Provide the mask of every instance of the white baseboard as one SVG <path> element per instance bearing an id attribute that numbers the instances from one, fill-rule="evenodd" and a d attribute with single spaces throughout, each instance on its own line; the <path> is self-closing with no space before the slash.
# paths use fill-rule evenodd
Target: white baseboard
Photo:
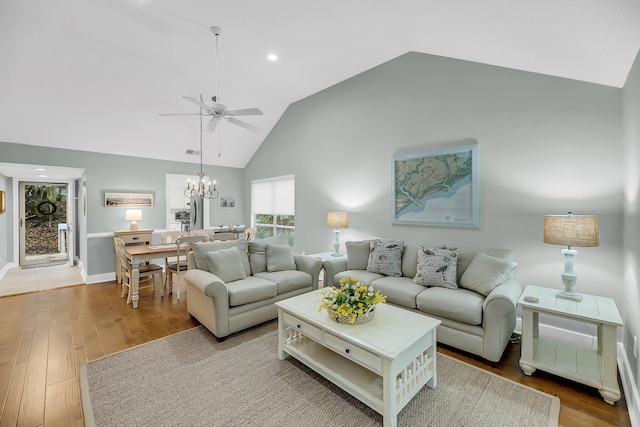
<path id="1" fill-rule="evenodd" d="M 628 409 L 631 425 L 635 427 L 640 427 L 640 394 L 636 385 L 628 359 L 626 355 L 625 349 L 622 343 L 618 343 L 618 355 L 617 359 L 621 380 Z"/>
<path id="2" fill-rule="evenodd" d="M 17 267 L 18 266 L 13 263 L 8 263 L 1 269 L 0 270 L 0 279 L 2 279 L 6 272 L 10 269 Z"/>
<path id="3" fill-rule="evenodd" d="M 625 397 L 632 426 L 636 427 L 640 427 L 640 395 L 628 360 L 626 356 L 626 352 L 623 344 L 618 341 L 617 356 L 617 362 Z M 597 337 L 544 324 L 539 324 L 539 330 L 541 335 L 573 344 L 593 349 L 597 349 Z M 517 317 L 515 332 L 522 333 L 522 319 Z"/>
<path id="4" fill-rule="evenodd" d="M 92 284 L 106 282 L 111 281 L 115 281 L 116 277 L 114 272 L 110 272 L 112 273 L 106 273 L 95 275 L 87 276 L 85 280 L 87 284 Z"/>

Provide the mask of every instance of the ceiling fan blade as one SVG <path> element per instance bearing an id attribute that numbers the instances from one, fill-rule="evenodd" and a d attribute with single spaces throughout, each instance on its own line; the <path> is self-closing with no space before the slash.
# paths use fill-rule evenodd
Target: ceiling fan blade
<path id="1" fill-rule="evenodd" d="M 211 133 L 215 131 L 219 120 L 217 117 L 210 120 L 207 125 L 207 131 Z"/>
<path id="2" fill-rule="evenodd" d="M 258 108 L 246 108 L 242 109 L 238 109 L 230 110 L 226 111 L 226 114 L 232 116 L 254 115 L 263 115 L 263 112 Z"/>
<path id="3" fill-rule="evenodd" d="M 183 98 L 193 103 L 206 110 L 210 110 L 210 107 L 208 106 L 203 102 L 195 98 L 186 96 L 183 96 Z"/>
<path id="4" fill-rule="evenodd" d="M 191 115 L 195 115 L 199 116 L 201 114 L 199 113 L 158 113 L 159 116 L 180 116 Z"/>
<path id="5" fill-rule="evenodd" d="M 260 130 L 260 128 L 258 127 L 243 121 L 236 119 L 232 117 L 223 117 L 227 120 L 232 123 L 251 131 L 256 132 Z"/>

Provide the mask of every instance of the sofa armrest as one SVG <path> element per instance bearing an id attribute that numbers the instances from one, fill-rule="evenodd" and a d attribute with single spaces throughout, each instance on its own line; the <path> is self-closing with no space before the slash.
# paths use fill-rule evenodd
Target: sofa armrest
<path id="1" fill-rule="evenodd" d="M 199 291 L 208 296 L 215 299 L 222 299 L 228 307 L 229 299 L 227 290 L 224 281 L 212 273 L 207 271 L 196 269 L 192 269 L 185 272 L 184 279 L 199 290 Z"/>
<path id="2" fill-rule="evenodd" d="M 294 254 L 294 259 L 297 269 L 297 270 L 305 272 L 311 275 L 312 279 L 312 289 L 318 289 L 319 274 L 322 267 L 322 261 L 312 256 L 296 254 Z"/>
<path id="3" fill-rule="evenodd" d="M 335 275 L 340 272 L 347 270 L 347 262 L 346 257 L 337 257 L 326 260 L 323 264 L 324 272 L 324 281 L 323 285 L 325 287 L 334 285 L 333 280 Z"/>
<path id="4" fill-rule="evenodd" d="M 513 332 L 516 322 L 516 314 L 517 302 L 522 292 L 520 284 L 515 279 L 510 279 L 494 289 L 485 299 L 483 306 L 483 327 L 484 333 L 483 348 L 483 357 L 493 362 L 498 362 Z"/>

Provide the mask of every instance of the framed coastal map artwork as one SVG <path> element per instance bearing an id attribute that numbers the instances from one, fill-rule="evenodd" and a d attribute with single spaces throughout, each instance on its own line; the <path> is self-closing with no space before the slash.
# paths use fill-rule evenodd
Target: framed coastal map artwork
<path id="1" fill-rule="evenodd" d="M 394 153 L 391 163 L 392 189 L 392 224 L 418 225 L 425 226 L 467 228 L 476 229 L 480 227 L 479 214 L 479 145 L 475 139 L 465 139 L 443 144 L 431 144 L 427 146 L 399 149 Z"/>

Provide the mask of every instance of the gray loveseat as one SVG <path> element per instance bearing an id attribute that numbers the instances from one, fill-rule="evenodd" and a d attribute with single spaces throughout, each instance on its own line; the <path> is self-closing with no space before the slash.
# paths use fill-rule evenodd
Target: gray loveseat
<path id="1" fill-rule="evenodd" d="M 314 257 L 293 254 L 292 249 L 287 246 L 283 235 L 270 238 L 257 240 L 247 242 L 243 240 L 199 243 L 194 246 L 194 251 L 190 253 L 188 261 L 189 269 L 184 276 L 186 282 L 188 311 L 220 340 L 233 333 L 278 317 L 275 302 L 318 288 L 318 277 L 323 263 Z"/>
<path id="2" fill-rule="evenodd" d="M 385 261 L 379 269 L 372 265 L 372 240 L 383 245 L 393 241 L 373 239 L 354 242 L 346 242 L 347 256 L 324 261 L 325 286 L 331 284 L 338 285 L 341 278 L 351 276 L 367 284 L 371 284 L 387 296 L 388 303 L 430 316 L 443 321 L 437 331 L 437 340 L 442 343 L 479 356 L 490 362 L 498 362 L 515 328 L 517 303 L 522 291 L 520 285 L 512 276 L 516 266 L 513 250 L 488 248 L 457 248 L 457 252 L 447 251 L 444 245 L 421 245 L 396 241 L 392 252 L 377 256 Z M 439 259 L 434 253 L 444 253 L 450 258 L 449 273 L 455 272 L 448 282 L 443 280 L 448 266 L 443 262 L 427 265 L 426 269 L 433 268 L 431 272 L 424 272 L 428 259 Z M 394 253 L 399 257 L 397 271 L 387 271 Z M 436 277 L 436 283 L 430 283 L 422 275 Z M 401 256 L 397 253 L 400 245 Z M 457 264 L 454 270 L 451 263 Z"/>

